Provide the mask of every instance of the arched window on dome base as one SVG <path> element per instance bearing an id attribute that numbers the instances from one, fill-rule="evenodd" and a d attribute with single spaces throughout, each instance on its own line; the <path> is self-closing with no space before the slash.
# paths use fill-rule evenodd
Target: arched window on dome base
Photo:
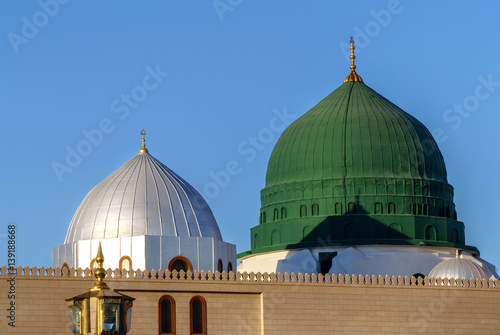
<path id="1" fill-rule="evenodd" d="M 132 269 L 132 261 L 131 257 L 127 256 L 122 256 L 119 261 L 119 268 L 120 272 L 123 270 L 128 270 Z"/>
<path id="2" fill-rule="evenodd" d="M 436 229 L 433 225 L 427 225 L 425 228 L 425 239 L 428 240 L 432 241 L 436 241 L 438 237 Z"/>
<path id="3" fill-rule="evenodd" d="M 279 218 L 279 213 L 277 208 L 275 208 L 273 214 L 273 221 L 277 221 Z"/>
<path id="4" fill-rule="evenodd" d="M 424 216 L 428 216 L 428 206 L 427 204 L 423 204 L 422 207 L 423 208 L 422 213 Z"/>
<path id="5" fill-rule="evenodd" d="M 402 226 L 398 223 L 391 223 L 389 227 L 388 228 L 388 237 L 391 239 L 399 239 L 403 238 Z"/>
<path id="6" fill-rule="evenodd" d="M 423 281 L 425 277 L 422 273 L 416 273 L 411 276 L 414 277 L 415 277 L 416 281 L 416 285 L 420 285 L 418 283 L 418 279 L 421 278 L 422 278 Z"/>
<path id="7" fill-rule="evenodd" d="M 62 266 L 61 269 L 61 275 L 63 276 L 65 275 L 64 271 L 65 269 L 67 270 L 67 274 L 69 277 L 69 273 L 70 269 L 68 263 L 65 262 Z"/>
<path id="8" fill-rule="evenodd" d="M 303 241 L 314 241 L 316 240 L 313 235 L 313 227 L 310 225 L 308 225 L 303 228 Z"/>
<path id="9" fill-rule="evenodd" d="M 338 202 L 335 205 L 335 214 L 337 215 L 341 215 L 343 214 L 342 209 L 342 203 Z"/>
<path id="10" fill-rule="evenodd" d="M 281 220 L 283 220 L 287 218 L 287 214 L 286 209 L 287 208 L 283 207 L 281 209 Z"/>
<path id="11" fill-rule="evenodd" d="M 346 214 L 356 214 L 356 204 L 353 202 L 349 202 L 348 205 L 348 213 Z"/>
<path id="12" fill-rule="evenodd" d="M 388 214 L 395 214 L 395 203 L 393 202 L 389 202 L 388 205 Z"/>
<path id="13" fill-rule="evenodd" d="M 307 215 L 307 207 L 305 205 L 301 205 L 300 208 L 300 217 L 306 217 Z"/>
<path id="14" fill-rule="evenodd" d="M 418 204 L 414 203 L 413 206 L 413 215 L 422 215 L 422 207 Z"/>
<path id="15" fill-rule="evenodd" d="M 168 270 L 172 272 L 172 271 L 177 270 L 178 273 L 182 270 L 185 272 L 189 271 L 193 271 L 193 269 L 191 263 L 186 257 L 182 256 L 177 256 L 173 258 L 169 262 L 168 266 Z"/>
<path id="16" fill-rule="evenodd" d="M 318 216 L 319 214 L 319 208 L 318 204 L 313 204 L 312 207 L 312 216 Z"/>

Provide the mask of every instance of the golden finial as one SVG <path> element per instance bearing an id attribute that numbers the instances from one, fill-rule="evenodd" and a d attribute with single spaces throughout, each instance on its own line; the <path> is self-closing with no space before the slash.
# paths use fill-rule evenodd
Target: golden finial
<path id="1" fill-rule="evenodd" d="M 104 258 L 101 245 L 101 242 L 99 242 L 98 253 L 97 251 L 96 261 L 98 265 L 97 269 L 95 269 L 94 274 L 97 280 L 92 289 L 92 290 L 96 290 L 109 289 L 109 288 L 105 282 L 103 281 L 106 276 L 106 271 L 103 267 Z"/>
<path id="2" fill-rule="evenodd" d="M 142 139 L 142 147 L 139 151 L 139 153 L 148 153 L 148 151 L 145 147 L 145 138 L 146 132 L 144 129 L 141 131 Z"/>
<path id="3" fill-rule="evenodd" d="M 355 50 L 353 37 L 351 35 L 350 40 L 350 47 L 351 53 L 350 57 L 351 61 L 351 65 L 350 67 L 351 71 L 349 75 L 345 78 L 344 82 L 352 81 L 356 81 L 363 82 L 362 78 L 355 72 L 356 67 L 354 63 L 354 59 L 356 58 L 354 54 L 354 50 Z"/>
<path id="4" fill-rule="evenodd" d="M 102 250 L 101 242 L 99 242 L 98 252 L 97 253 L 96 257 L 96 261 L 100 267 L 101 266 L 104 261 L 105 260 L 104 257 Z"/>

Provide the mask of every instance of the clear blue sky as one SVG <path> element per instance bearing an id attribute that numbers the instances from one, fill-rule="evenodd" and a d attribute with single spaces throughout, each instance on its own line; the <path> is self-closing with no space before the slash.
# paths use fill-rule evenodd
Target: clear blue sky
<path id="1" fill-rule="evenodd" d="M 258 224 L 261 190 L 264 186 L 267 161 L 280 132 L 267 131 L 277 111 L 300 116 L 341 84 L 350 69 L 344 46 L 352 35 L 356 38 L 358 72 L 368 85 L 424 123 L 436 136 L 447 165 L 449 182 L 454 186 L 458 217 L 466 224 L 466 242 L 479 248 L 484 258 L 500 267 L 500 227 L 498 216 L 500 117 L 500 3 L 496 1 L 283 1 L 231 0 L 209 1 L 66 1 L 43 0 L 39 1 L 2 1 L 0 5 L 0 82 L 1 138 L 2 148 L 0 208 L 0 249 L 5 250 L 7 225 L 14 223 L 18 226 L 18 265 L 51 266 L 53 247 L 63 244 L 72 215 L 86 194 L 104 178 L 136 154 L 140 146 L 140 130 L 147 129 L 147 146 L 151 154 L 182 176 L 207 197 L 225 240 L 236 244 L 238 253 L 250 249 L 249 229 Z M 230 161 L 237 162 L 242 171 L 215 191 L 211 174 L 224 170 Z M 100 127 L 108 131 L 88 148 L 81 144 L 87 138 L 84 134 Z M 68 150 L 78 150 L 87 154 L 69 166 L 66 162 Z M 255 155 L 248 153 L 249 138 L 261 136 Z M 54 173 L 55 162 L 72 169 Z M 0 260 L 5 263 L 6 255 L 4 250 Z"/>

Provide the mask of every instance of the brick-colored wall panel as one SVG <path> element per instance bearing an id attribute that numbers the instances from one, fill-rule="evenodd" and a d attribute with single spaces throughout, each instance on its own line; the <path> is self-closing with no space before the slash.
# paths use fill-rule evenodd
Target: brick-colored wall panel
<path id="1" fill-rule="evenodd" d="M 203 296 L 207 304 L 207 334 L 221 335 L 226 334 L 321 334 L 334 330 L 336 334 L 399 334 L 403 333 L 466 334 L 498 334 L 500 323 L 498 312 L 500 308 L 500 282 L 494 282 L 483 287 L 388 285 L 384 283 L 324 283 L 253 281 L 244 278 L 240 275 L 236 280 L 186 280 L 115 278 L 106 279 L 108 285 L 118 291 L 136 298 L 134 303 L 131 335 L 158 334 L 158 300 L 167 294 L 173 297 L 176 303 L 176 326 L 178 335 L 189 334 L 189 300 L 196 295 Z M 71 277 L 37 277 L 21 275 L 16 278 L 16 328 L 7 326 L 9 277 L 3 270 L 0 279 L 0 308 L 3 312 L 0 334 L 69 334 L 69 319 L 65 299 L 87 291 L 95 281 L 91 278 Z"/>

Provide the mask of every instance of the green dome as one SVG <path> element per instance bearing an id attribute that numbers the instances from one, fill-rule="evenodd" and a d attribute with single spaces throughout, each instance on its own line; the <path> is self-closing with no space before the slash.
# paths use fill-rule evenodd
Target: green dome
<path id="1" fill-rule="evenodd" d="M 456 217 L 452 186 L 448 184 L 446 169 L 442 154 L 431 134 L 423 124 L 367 86 L 360 80 L 347 81 L 287 128 L 280 137 L 271 155 L 268 165 L 265 188 L 261 192 L 261 209 L 259 225 L 251 229 L 252 250 L 239 256 L 275 250 L 317 247 L 332 245 L 390 244 L 395 245 L 433 245 L 478 250 L 465 245 L 464 225 Z"/>
<path id="2" fill-rule="evenodd" d="M 280 137 L 273 151 L 269 161 L 266 179 L 266 188 L 285 183 L 301 181 L 320 180 L 332 180 L 346 178 L 414 178 L 431 180 L 446 183 L 446 170 L 443 158 L 433 138 L 424 125 L 361 82 L 354 81 L 345 83 L 325 98 L 308 112 L 288 127 Z"/>

